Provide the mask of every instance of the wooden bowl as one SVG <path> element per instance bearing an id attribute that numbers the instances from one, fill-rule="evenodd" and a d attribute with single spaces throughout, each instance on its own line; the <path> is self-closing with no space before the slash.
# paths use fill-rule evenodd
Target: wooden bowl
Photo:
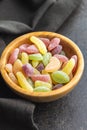
<path id="1" fill-rule="evenodd" d="M 16 93 L 25 98 L 31 100 L 29 101 L 40 102 L 48 102 L 53 101 L 60 98 L 61 97 L 62 97 L 71 91 L 76 85 L 79 81 L 83 73 L 84 67 L 84 61 L 83 56 L 80 49 L 79 48 L 75 43 L 66 37 L 62 35 L 52 32 L 46 32 L 42 31 L 44 32 L 34 32 L 26 34 L 17 38 L 10 43 L 4 50 L 1 56 L 0 65 L 1 74 L 3 78 L 10 88 Z M 68 57 L 70 57 L 75 54 L 76 56 L 77 54 L 78 59 L 78 63 L 76 71 L 74 75 L 74 76 L 71 81 L 62 87 L 58 89 L 54 90 L 50 92 L 28 92 L 28 91 L 23 89 L 19 86 L 13 82 L 12 81 L 9 77 L 5 69 L 5 64 L 6 64 L 11 53 L 14 49 L 15 48 L 16 48 L 22 44 L 27 43 L 29 43 L 29 37 L 33 35 L 34 36 L 44 37 L 51 38 L 49 39 L 56 37 L 60 38 L 61 42 L 61 44 L 63 47 L 63 49 Z"/>

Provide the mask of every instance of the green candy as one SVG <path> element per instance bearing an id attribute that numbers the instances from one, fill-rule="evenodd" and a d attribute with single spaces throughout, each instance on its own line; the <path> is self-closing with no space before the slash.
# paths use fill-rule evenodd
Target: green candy
<path id="1" fill-rule="evenodd" d="M 40 86 L 35 88 L 34 87 L 34 92 L 47 92 L 51 91 L 51 89 L 45 86 Z"/>
<path id="2" fill-rule="evenodd" d="M 29 78 L 27 78 L 28 83 L 33 87 L 34 87 L 34 85 L 33 81 Z"/>
<path id="3" fill-rule="evenodd" d="M 42 61 L 43 60 L 43 56 L 39 53 L 37 54 L 33 54 L 29 55 L 29 60 L 38 61 Z"/>
<path id="4" fill-rule="evenodd" d="M 47 64 L 48 64 L 51 57 L 52 56 L 50 52 L 49 52 L 44 55 L 43 56 L 43 61 L 42 61 L 45 67 Z"/>
<path id="5" fill-rule="evenodd" d="M 38 80 L 36 81 L 35 82 L 35 88 L 41 86 L 45 86 L 51 89 L 52 89 L 52 84 L 50 84 L 50 83 Z"/>
<path id="6" fill-rule="evenodd" d="M 65 72 L 61 71 L 56 71 L 51 74 L 53 75 L 51 75 L 53 80 L 58 83 L 65 83 L 69 82 L 70 78 L 69 77 Z"/>

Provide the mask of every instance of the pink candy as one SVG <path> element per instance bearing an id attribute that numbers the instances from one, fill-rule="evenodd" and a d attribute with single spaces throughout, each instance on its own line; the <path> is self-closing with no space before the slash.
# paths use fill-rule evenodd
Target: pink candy
<path id="1" fill-rule="evenodd" d="M 20 52 L 26 52 L 26 48 L 30 45 L 28 44 L 24 44 L 19 47 Z"/>
<path id="2" fill-rule="evenodd" d="M 14 50 L 10 56 L 9 59 L 8 63 L 9 63 L 13 64 L 16 60 L 18 58 L 19 50 L 17 47 L 15 50 L 14 48 Z"/>
<path id="3" fill-rule="evenodd" d="M 52 55 L 58 54 L 62 51 L 62 47 L 63 46 L 59 45 L 56 47 L 51 51 Z"/>
<path id="4" fill-rule="evenodd" d="M 43 41 L 47 48 L 49 46 L 50 42 L 51 41 L 47 38 L 38 38 Z"/>
<path id="5" fill-rule="evenodd" d="M 30 45 L 30 46 L 26 48 L 26 52 L 29 54 L 39 53 L 39 51 L 35 45 Z"/>
<path id="6" fill-rule="evenodd" d="M 36 75 L 32 75 L 31 78 L 33 81 L 40 80 L 46 82 L 50 82 L 50 80 L 51 80 L 49 75 L 48 74 L 40 75 L 42 74 L 38 74 Z"/>
<path id="7" fill-rule="evenodd" d="M 66 56 L 58 54 L 55 54 L 54 57 L 56 57 L 58 59 L 62 62 L 67 62 L 68 60 L 68 58 Z"/>
<path id="8" fill-rule="evenodd" d="M 48 45 L 48 50 L 51 51 L 52 50 L 59 45 L 60 41 L 60 39 L 58 38 L 53 38 L 50 42 L 49 47 Z"/>

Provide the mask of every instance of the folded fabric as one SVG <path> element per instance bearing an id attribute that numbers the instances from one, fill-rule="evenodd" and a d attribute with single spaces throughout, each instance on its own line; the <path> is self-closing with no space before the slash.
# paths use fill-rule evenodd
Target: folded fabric
<path id="1" fill-rule="evenodd" d="M 33 119 L 33 114 L 35 107 L 33 104 L 27 101 L 23 100 L 16 99 L 15 101 L 15 99 L 11 99 L 1 98 L 0 101 L 0 130 L 36 130 L 37 128 L 37 127 L 34 122 Z"/>
<path id="2" fill-rule="evenodd" d="M 6 1 L 2 0 L 1 2 L 0 0 L 0 56 L 4 48 L 6 43 L 7 46 L 8 42 L 9 41 L 10 41 L 16 37 L 17 37 L 28 32 L 35 31 L 52 31 L 56 32 L 62 25 L 65 21 L 80 3 L 82 1 L 80 0 L 30 0 L 32 1 L 27 0 L 23 1 L 19 0 L 11 1 L 13 0 Z M 34 122 L 33 117 L 34 110 L 35 108 L 35 104 L 28 101 L 24 100 L 20 97 L 15 94 L 8 88 L 0 75 L 0 130 L 20 130 L 18 129 L 25 130 L 34 130 L 38 129 Z M 3 38 L 5 41 L 5 42 L 2 40 Z"/>

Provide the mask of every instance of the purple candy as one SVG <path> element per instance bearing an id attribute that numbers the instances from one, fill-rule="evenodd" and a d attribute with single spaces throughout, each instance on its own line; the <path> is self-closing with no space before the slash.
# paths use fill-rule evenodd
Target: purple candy
<path id="1" fill-rule="evenodd" d="M 37 70 L 41 72 L 44 68 L 44 67 L 43 63 L 41 63 L 37 66 Z"/>
<path id="2" fill-rule="evenodd" d="M 59 45 L 51 51 L 52 55 L 59 54 L 62 50 L 62 46 L 60 45 Z"/>
<path id="3" fill-rule="evenodd" d="M 28 77 L 29 77 L 34 74 L 34 70 L 31 64 L 28 63 L 22 66 L 22 67 L 24 74 Z"/>

